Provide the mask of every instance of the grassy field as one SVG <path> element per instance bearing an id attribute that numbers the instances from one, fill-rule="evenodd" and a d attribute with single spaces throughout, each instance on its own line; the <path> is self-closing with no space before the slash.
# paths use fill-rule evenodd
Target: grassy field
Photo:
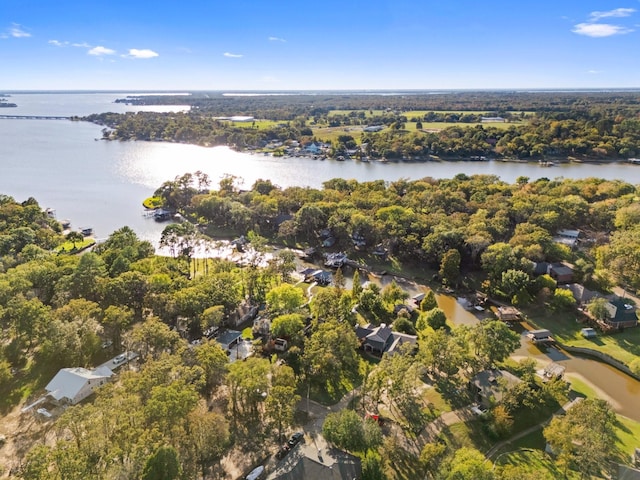
<path id="1" fill-rule="evenodd" d="M 402 112 L 402 115 L 407 117 L 408 119 L 412 117 L 420 117 L 432 112 L 440 114 L 463 114 L 486 115 L 490 113 L 490 111 L 482 111 L 476 110 L 472 111 L 452 110 L 414 110 L 410 111 Z M 373 116 L 379 116 L 387 113 L 383 110 L 363 110 L 365 114 L 365 118 L 369 118 Z M 358 112 L 358 110 L 333 110 L 329 112 L 328 116 L 343 115 L 348 115 L 353 112 Z M 530 111 L 526 111 L 524 112 L 509 112 L 514 116 L 518 116 L 522 113 L 529 114 L 535 113 Z"/>
<path id="2" fill-rule="evenodd" d="M 629 328 L 623 332 L 610 335 L 602 335 L 589 339 L 583 337 L 579 332 L 585 325 L 577 322 L 575 314 L 562 313 L 550 315 L 547 311 L 533 310 L 528 312 L 528 320 L 539 328 L 549 329 L 557 340 L 570 346 L 589 348 L 605 353 L 627 364 L 640 355 L 640 328 Z"/>
<path id="3" fill-rule="evenodd" d="M 251 129 L 253 128 L 264 129 L 274 127 L 282 123 L 288 123 L 286 122 L 270 120 L 255 120 L 251 122 L 229 122 L 235 127 Z"/>
<path id="4" fill-rule="evenodd" d="M 96 243 L 95 239 L 91 238 L 85 238 L 84 240 L 75 242 L 75 244 L 70 241 L 66 241 L 62 244 L 54 248 L 54 252 L 63 254 L 66 253 L 75 253 L 91 246 Z"/>

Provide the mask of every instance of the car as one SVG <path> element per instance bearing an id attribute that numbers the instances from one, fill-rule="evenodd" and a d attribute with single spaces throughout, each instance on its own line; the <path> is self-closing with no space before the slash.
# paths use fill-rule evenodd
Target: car
<path id="1" fill-rule="evenodd" d="M 293 447 L 299 443 L 304 437 L 304 434 L 301 432 L 295 432 L 286 443 L 290 446 L 288 447 Z"/>
<path id="2" fill-rule="evenodd" d="M 471 411 L 475 414 L 480 416 L 483 415 L 488 412 L 487 408 L 481 405 L 477 404 L 472 404 L 471 409 Z"/>
<path id="3" fill-rule="evenodd" d="M 37 408 L 37 413 L 47 418 L 51 418 L 52 416 L 52 414 L 45 408 L 39 408 L 38 410 Z"/>
<path id="4" fill-rule="evenodd" d="M 123 363 L 126 359 L 127 358 L 126 354 L 120 354 L 113 359 L 113 363 L 116 365 Z"/>

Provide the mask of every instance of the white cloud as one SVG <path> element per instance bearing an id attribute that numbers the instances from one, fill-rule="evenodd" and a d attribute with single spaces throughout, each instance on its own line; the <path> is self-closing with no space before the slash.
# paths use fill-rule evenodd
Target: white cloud
<path id="1" fill-rule="evenodd" d="M 116 54 L 116 51 L 102 46 L 98 46 L 91 48 L 87 53 L 90 55 L 99 56 L 108 55 L 112 55 Z"/>
<path id="2" fill-rule="evenodd" d="M 244 56 L 241 54 L 237 54 L 226 52 L 222 55 L 229 58 L 241 58 Z"/>
<path id="3" fill-rule="evenodd" d="M 160 56 L 158 53 L 152 50 L 148 49 L 130 49 L 126 57 L 140 59 L 148 59 Z"/>
<path id="4" fill-rule="evenodd" d="M 575 25 L 572 32 L 581 35 L 597 38 L 630 33 L 634 30 L 622 26 L 609 24 L 589 23 L 580 23 Z"/>
<path id="5" fill-rule="evenodd" d="M 31 34 L 27 32 L 22 29 L 21 25 L 15 23 L 11 25 L 13 26 L 9 29 L 9 34 L 11 37 L 18 38 L 24 38 L 31 37 Z"/>
<path id="6" fill-rule="evenodd" d="M 591 12 L 590 17 L 590 21 L 595 22 L 604 18 L 616 18 L 627 17 L 633 14 L 637 10 L 633 8 L 618 8 L 608 11 L 597 11 Z"/>
<path id="7" fill-rule="evenodd" d="M 73 43 L 70 45 L 74 47 L 85 48 L 91 48 L 93 47 L 85 42 L 81 42 L 83 43 Z M 65 43 L 67 43 L 66 41 Z"/>
<path id="8" fill-rule="evenodd" d="M 590 74 L 599 74 L 603 72 L 599 70 L 595 70 L 591 69 L 593 70 L 588 70 L 587 73 Z"/>
<path id="9" fill-rule="evenodd" d="M 48 43 L 55 46 L 60 47 L 64 47 L 69 45 L 69 42 L 64 41 L 64 42 L 59 41 L 54 39 L 55 40 L 49 40 Z"/>
<path id="10" fill-rule="evenodd" d="M 270 41 L 279 42 L 285 43 L 287 41 L 284 39 L 279 37 L 273 36 L 268 37 L 269 42 Z"/>

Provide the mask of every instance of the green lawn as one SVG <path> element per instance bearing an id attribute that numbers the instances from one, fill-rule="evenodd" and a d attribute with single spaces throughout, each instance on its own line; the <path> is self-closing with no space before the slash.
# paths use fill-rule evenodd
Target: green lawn
<path id="1" fill-rule="evenodd" d="M 635 421 L 621 415 L 617 415 L 618 424 L 616 426 L 616 434 L 617 438 L 616 445 L 620 462 L 629 463 L 631 456 L 633 453 L 635 448 L 640 448 L 640 422 Z"/>
<path id="2" fill-rule="evenodd" d="M 527 311 L 529 323 L 533 323 L 536 327 L 549 329 L 557 340 L 570 346 L 589 348 L 605 353 L 627 364 L 640 355 L 640 327 L 626 329 L 624 332 L 611 335 L 600 335 L 591 339 L 586 339 L 579 332 L 585 325 L 577 322 L 575 313 L 562 313 L 556 314 L 544 309 Z"/>
<path id="3" fill-rule="evenodd" d="M 95 244 L 96 243 L 95 239 L 91 238 L 85 238 L 84 240 L 75 242 L 75 244 L 70 241 L 66 241 L 62 244 L 53 249 L 55 253 L 65 254 L 76 253 Z"/>
<path id="4" fill-rule="evenodd" d="M 434 412 L 437 416 L 445 412 L 452 411 L 452 409 L 448 402 L 444 399 L 440 392 L 439 392 L 433 387 L 429 387 L 424 389 L 421 395 L 423 401 L 427 404 L 431 404 Z"/>

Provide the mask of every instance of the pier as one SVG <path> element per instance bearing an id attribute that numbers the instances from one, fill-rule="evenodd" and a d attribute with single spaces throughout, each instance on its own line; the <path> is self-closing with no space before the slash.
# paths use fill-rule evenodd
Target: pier
<path id="1" fill-rule="evenodd" d="M 67 116 L 60 116 L 38 115 L 0 115 L 0 119 L 15 119 L 38 120 L 69 120 L 73 117 Z"/>

